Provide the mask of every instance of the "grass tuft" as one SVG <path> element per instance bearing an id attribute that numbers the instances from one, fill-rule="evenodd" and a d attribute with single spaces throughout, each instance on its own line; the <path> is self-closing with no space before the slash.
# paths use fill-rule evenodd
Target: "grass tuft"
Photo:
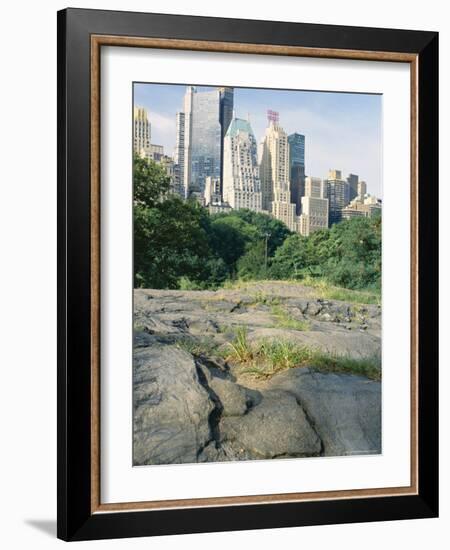
<path id="1" fill-rule="evenodd" d="M 332 285 L 324 279 L 307 276 L 301 279 L 271 280 L 257 280 L 253 281 L 233 280 L 228 280 L 223 283 L 221 288 L 231 290 L 250 290 L 254 285 L 275 284 L 295 284 L 316 289 L 319 295 L 323 299 L 345 301 L 355 303 L 381 305 L 381 292 L 378 290 L 354 290 Z M 256 298 L 260 297 L 264 297 L 265 293 L 260 290 L 256 292 Z M 268 302 L 258 302 L 262 304 Z"/>
<path id="2" fill-rule="evenodd" d="M 280 300 L 278 297 L 269 295 L 261 290 L 259 290 L 251 296 L 251 301 L 246 305 L 262 305 L 275 306 L 279 304 Z"/>
<path id="3" fill-rule="evenodd" d="M 299 282 L 305 286 L 314 288 L 318 293 L 322 299 L 336 300 L 362 304 L 370 304 L 381 305 L 381 293 L 376 291 L 355 290 L 334 286 L 328 283 L 326 280 L 309 277 L 306 277 Z"/>
<path id="4" fill-rule="evenodd" d="M 244 363 L 248 362 L 253 360 L 254 356 L 252 347 L 248 339 L 248 333 L 246 327 L 239 327 L 236 329 L 234 341 L 227 344 L 231 348 L 231 352 L 228 356 L 227 359 L 233 360 L 237 362 Z"/>
<path id="5" fill-rule="evenodd" d="M 297 320 L 287 311 L 282 306 L 278 305 L 273 305 L 271 308 L 271 312 L 272 316 L 276 319 L 276 323 L 274 326 L 277 328 L 282 328 L 291 329 L 299 331 L 306 331 L 310 329 L 310 323 L 306 320 Z"/>
<path id="6" fill-rule="evenodd" d="M 287 369 L 297 367 L 308 367 L 323 372 L 343 373 L 360 375 L 375 380 L 381 380 L 381 363 L 379 357 L 358 358 L 358 359 L 343 355 L 332 354 L 309 346 L 285 340 L 264 339 L 254 343 L 249 342 L 246 327 L 241 327 L 237 330 L 234 342 L 227 344 L 232 351 L 224 357 L 229 361 L 242 367 L 241 373 L 247 373 L 259 378 L 267 378 Z"/>
<path id="7" fill-rule="evenodd" d="M 223 354 L 219 344 L 210 338 L 180 338 L 176 343 L 177 347 L 195 356 L 222 356 Z"/>

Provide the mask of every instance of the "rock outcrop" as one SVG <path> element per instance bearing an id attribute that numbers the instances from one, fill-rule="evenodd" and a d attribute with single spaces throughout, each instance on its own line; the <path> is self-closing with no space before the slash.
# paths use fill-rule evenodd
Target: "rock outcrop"
<path id="1" fill-rule="evenodd" d="M 134 397 L 134 464 L 138 465 L 368 454 L 381 453 L 381 383 L 361 376 L 319 372 L 313 365 L 291 368 L 257 384 L 241 377 L 222 359 L 194 349 L 196 342 L 206 340 L 215 346 L 226 345 L 230 327 L 247 326 L 249 340 L 286 338 L 335 353 L 343 353 L 356 358 L 380 354 L 380 334 L 381 314 L 379 306 L 361 306 L 319 299 L 302 287 L 281 283 L 276 289 L 278 310 L 274 311 L 270 292 L 275 291 L 267 286 L 246 291 L 173 291 L 135 290 Z M 276 315 L 281 306 L 288 319 L 307 322 L 307 330 L 278 327 Z M 180 340 L 192 342 L 192 350 L 180 349 Z"/>
<path id="2" fill-rule="evenodd" d="M 314 370 L 297 368 L 289 370 L 279 374 L 271 380 L 270 386 L 287 392 L 294 395 L 308 413 L 308 418 L 317 431 L 323 443 L 324 455 L 329 456 L 381 453 L 381 384 L 363 377 L 352 375 L 314 372 Z"/>
<path id="3" fill-rule="evenodd" d="M 134 352 L 134 463 L 138 465 L 195 462 L 201 450 L 210 440 L 209 416 L 215 407 L 208 392 L 200 382 L 194 360 L 190 354 L 173 346 L 155 345 Z"/>

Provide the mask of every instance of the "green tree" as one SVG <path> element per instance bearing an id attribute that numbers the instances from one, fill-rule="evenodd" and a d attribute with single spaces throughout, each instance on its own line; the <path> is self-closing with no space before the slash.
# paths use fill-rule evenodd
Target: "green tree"
<path id="1" fill-rule="evenodd" d="M 270 275 L 277 279 L 301 278 L 306 275 L 326 278 L 331 283 L 351 289 L 359 289 L 371 287 L 380 289 L 381 281 L 381 217 L 369 218 L 358 217 L 333 225 L 331 229 L 320 230 L 305 238 L 297 234 L 288 237 L 276 251 L 271 264 Z"/>
<path id="2" fill-rule="evenodd" d="M 283 244 L 277 249 L 271 264 L 269 273 L 272 278 L 279 279 L 291 279 L 302 278 L 306 270 L 310 264 L 310 259 L 308 253 L 308 239 L 298 234 L 293 234 L 286 239 Z"/>
<path id="3" fill-rule="evenodd" d="M 244 280 L 255 280 L 267 278 L 268 274 L 265 263 L 265 241 L 262 240 L 252 243 L 248 248 L 247 252 L 241 256 L 237 262 L 237 277 Z"/>
<path id="4" fill-rule="evenodd" d="M 255 239 L 257 235 L 257 231 L 255 227 L 236 216 L 230 215 L 226 215 L 213 218 L 210 227 L 210 239 L 211 247 L 216 256 L 220 257 L 228 268 L 229 274 L 234 277 L 237 262 L 242 255 L 246 252 L 247 248 Z"/>
<path id="5" fill-rule="evenodd" d="M 207 211 L 194 202 L 185 202 L 176 196 L 167 194 L 170 181 L 163 167 L 153 162 L 135 156 L 134 161 L 134 270 L 136 287 L 163 288 L 177 288 L 178 280 L 183 276 L 196 281 L 209 281 L 211 276 L 220 278 L 221 266 L 212 258 L 209 242 L 209 215 Z"/>
<path id="6" fill-rule="evenodd" d="M 381 217 L 350 219 L 314 233 L 308 237 L 292 234 L 283 223 L 265 214 L 244 210 L 210 216 L 207 210 L 194 201 L 185 201 L 168 193 L 170 180 L 162 166 L 135 156 L 134 163 L 134 254 L 136 286 L 155 288 L 214 288 L 228 278 L 259 279 L 270 277 L 280 279 L 300 279 L 307 275 L 321 277 L 336 285 L 357 289 L 370 287 L 379 288 L 381 284 Z M 266 268 L 266 243 L 267 247 L 268 270 Z"/>
<path id="7" fill-rule="evenodd" d="M 256 212 L 246 209 L 242 209 L 229 214 L 242 220 L 256 228 L 257 233 L 256 238 L 259 239 L 264 239 L 268 234 L 268 252 L 269 256 L 272 256 L 277 248 L 282 245 L 285 239 L 292 234 L 291 232 L 284 223 L 266 214 L 260 212 Z"/>
<path id="8" fill-rule="evenodd" d="M 136 155 L 134 158 L 134 168 L 133 177 L 134 191 L 134 204 L 152 208 L 157 204 L 161 197 L 169 190 L 170 180 L 164 168 L 155 162 L 144 159 Z"/>
<path id="9" fill-rule="evenodd" d="M 177 288 L 179 278 L 184 276 L 192 280 L 208 280 L 210 277 L 208 261 L 211 255 L 207 234 L 201 223 L 203 214 L 201 207 L 189 202 L 184 202 L 180 198 L 173 196 L 159 203 L 153 208 L 147 208 L 141 205 L 134 205 L 134 236 L 135 286 L 151 288 Z"/>
<path id="10" fill-rule="evenodd" d="M 377 216 L 373 218 L 364 218 L 360 217 L 347 220 L 333 226 L 330 231 L 330 239 L 332 244 L 330 248 L 325 268 L 325 275 L 332 283 L 349 288 L 358 289 L 368 287 L 380 288 L 381 284 L 381 217 Z"/>

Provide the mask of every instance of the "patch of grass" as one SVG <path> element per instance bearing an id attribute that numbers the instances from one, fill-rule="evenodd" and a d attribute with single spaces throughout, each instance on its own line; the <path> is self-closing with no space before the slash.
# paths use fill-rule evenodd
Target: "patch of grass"
<path id="1" fill-rule="evenodd" d="M 231 352 L 226 358 L 237 362 L 244 363 L 248 362 L 253 360 L 254 356 L 253 348 L 248 339 L 248 333 L 246 327 L 239 327 L 236 329 L 234 341 L 227 344 L 231 348 Z"/>
<path id="2" fill-rule="evenodd" d="M 250 374 L 258 378 L 268 378 L 279 372 L 296 367 L 309 367 L 318 371 L 361 375 L 374 380 L 381 380 L 381 366 L 379 357 L 372 357 L 356 359 L 348 356 L 329 353 L 316 348 L 285 340 L 265 339 L 255 343 L 249 342 L 246 329 L 242 326 L 236 333 L 234 341 L 228 345 L 232 350 L 225 357 L 228 361 L 241 366 L 241 373 Z"/>
<path id="3" fill-rule="evenodd" d="M 177 347 L 195 356 L 221 356 L 224 354 L 220 349 L 220 344 L 219 344 L 211 338 L 180 338 L 176 343 Z"/>
<path id="4" fill-rule="evenodd" d="M 324 299 L 344 301 L 362 304 L 370 304 L 381 305 L 381 292 L 378 290 L 354 290 L 336 286 L 329 283 L 324 279 L 307 276 L 301 279 L 271 280 L 258 280 L 252 281 L 232 280 L 228 280 L 224 282 L 221 288 L 232 290 L 247 290 L 257 285 L 272 284 L 294 284 L 314 288 L 317 292 L 320 298 Z M 265 293 L 259 289 L 256 293 L 256 298 L 260 297 L 264 297 Z"/>
<path id="5" fill-rule="evenodd" d="M 299 282 L 305 286 L 311 287 L 318 291 L 322 299 L 329 299 L 364 304 L 372 304 L 381 305 L 381 292 L 375 291 L 352 290 L 341 287 L 333 286 L 323 279 L 318 279 L 310 277 L 306 277 Z"/>
<path id="6" fill-rule="evenodd" d="M 227 334 L 225 335 L 232 334 L 230 335 L 234 334 L 234 330 L 232 326 L 230 325 L 223 324 L 219 324 L 217 329 L 220 334 Z"/>
<path id="7" fill-rule="evenodd" d="M 143 324 L 136 322 L 133 324 L 133 328 L 134 332 L 143 332 L 145 330 L 145 326 Z"/>
<path id="8" fill-rule="evenodd" d="M 265 279 L 245 280 L 239 279 L 231 279 L 225 281 L 219 288 L 229 290 L 248 290 L 256 286 L 260 285 L 264 285 L 268 283 L 273 284 L 278 284 L 288 282 L 292 282 L 290 281 L 275 280 Z M 257 293 L 263 291 L 257 291 Z"/>
<path id="9" fill-rule="evenodd" d="M 298 320 L 293 317 L 286 309 L 279 305 L 273 305 L 271 308 L 271 312 L 272 316 L 276 318 L 276 328 L 284 328 L 291 329 L 299 331 L 305 331 L 310 329 L 310 323 L 306 320 Z"/>
<path id="10" fill-rule="evenodd" d="M 222 283 L 221 288 L 227 290 L 233 290 L 245 288 L 247 287 L 247 283 L 243 281 L 236 279 L 227 279 Z"/>
<path id="11" fill-rule="evenodd" d="M 302 365 L 307 359 L 308 355 L 308 351 L 305 346 L 300 346 L 292 342 L 284 340 L 263 340 L 257 344 L 257 356 L 261 359 L 269 374 L 274 374 L 277 372 Z"/>
<path id="12" fill-rule="evenodd" d="M 280 304 L 280 298 L 276 296 L 270 295 L 265 292 L 259 289 L 257 292 L 251 295 L 251 301 L 246 303 L 246 305 L 261 305 L 274 306 Z"/>
<path id="13" fill-rule="evenodd" d="M 359 358 L 354 358 L 347 356 L 328 354 L 321 352 L 317 352 L 313 358 L 314 362 L 314 368 L 322 372 L 350 373 L 363 376 L 375 380 L 381 380 L 381 361 L 379 356 Z"/>

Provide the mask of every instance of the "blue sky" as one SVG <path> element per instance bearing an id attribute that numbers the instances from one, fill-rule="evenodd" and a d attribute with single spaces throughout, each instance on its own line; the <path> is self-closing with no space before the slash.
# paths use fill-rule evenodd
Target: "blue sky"
<path id="1" fill-rule="evenodd" d="M 242 118 L 249 118 L 258 143 L 262 138 L 267 124 L 266 110 L 271 109 L 280 112 L 280 124 L 287 133 L 299 132 L 306 136 L 305 154 L 306 158 L 306 174 L 312 176 L 325 177 L 329 169 L 341 169 L 344 176 L 351 172 L 359 175 L 368 185 L 368 192 L 382 198 L 382 97 L 378 95 L 344 93 L 242 88 L 234 88 L 234 104 L 236 116 Z M 152 128 L 152 142 L 163 145 L 166 153 L 172 155 L 175 144 L 175 112 L 182 110 L 183 101 L 186 85 L 142 84 L 134 84 L 134 103 L 147 108 Z"/>

